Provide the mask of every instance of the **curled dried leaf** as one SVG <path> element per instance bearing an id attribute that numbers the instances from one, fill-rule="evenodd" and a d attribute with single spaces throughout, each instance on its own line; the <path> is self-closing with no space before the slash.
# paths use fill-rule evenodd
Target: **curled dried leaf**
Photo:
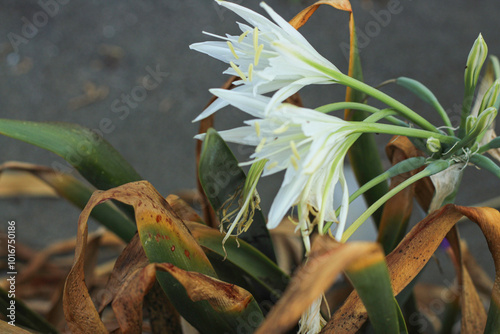
<path id="1" fill-rule="evenodd" d="M 487 240 L 489 248 L 494 260 L 496 272 L 496 278 L 491 297 L 490 313 L 486 326 L 495 326 L 488 321 L 496 322 L 500 301 L 500 224 L 500 212 L 494 209 L 485 207 L 481 208 L 457 206 L 450 204 L 429 215 L 412 229 L 401 242 L 386 258 L 395 295 L 399 294 L 415 277 L 423 268 L 450 230 L 462 216 L 466 216 L 472 221 L 478 224 Z M 347 299 L 343 306 L 335 313 L 324 328 L 322 333 L 352 333 L 359 329 L 368 317 L 357 294 L 353 292 Z"/>

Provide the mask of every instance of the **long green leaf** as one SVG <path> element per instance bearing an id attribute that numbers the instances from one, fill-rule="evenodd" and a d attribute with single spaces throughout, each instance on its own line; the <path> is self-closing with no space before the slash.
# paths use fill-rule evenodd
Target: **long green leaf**
<path id="1" fill-rule="evenodd" d="M 194 237 L 202 247 L 216 253 L 222 258 L 226 258 L 224 262 L 229 262 L 239 268 L 256 282 L 270 292 L 273 299 L 279 298 L 285 289 L 289 281 L 290 277 L 285 273 L 273 262 L 253 246 L 242 240 L 238 240 L 234 237 L 230 237 L 222 248 L 222 241 L 224 236 L 218 231 L 203 224 L 187 222 L 187 225 Z"/>
<path id="2" fill-rule="evenodd" d="M 106 141 L 96 133 L 82 126 L 66 123 L 38 122 L 32 122 L 4 119 L 0 119 L 0 134 L 32 144 L 50 151 L 62 157 L 70 164 L 85 178 L 98 189 L 108 189 L 129 182 L 141 180 L 139 175 L 129 163 Z M 51 166 L 66 172 L 70 167 L 62 165 Z"/>
<path id="3" fill-rule="evenodd" d="M 387 334 L 399 334 L 400 331 L 399 326 L 400 312 L 399 307 L 394 298 L 388 269 L 383 256 L 379 256 L 375 259 L 368 259 L 359 263 L 353 268 L 349 268 L 346 273 L 362 301 L 367 311 L 371 323 L 376 333 Z"/>
<path id="4" fill-rule="evenodd" d="M 200 182 L 214 210 L 218 212 L 242 189 L 245 183 L 246 177 L 242 169 L 238 166 L 238 162 L 227 145 L 214 129 L 209 129 L 206 134 L 199 164 L 199 174 Z M 269 258 L 276 263 L 276 258 L 268 229 L 263 215 L 261 211 L 256 208 L 251 227 L 244 233 L 240 235 L 241 239 L 246 241 L 258 249 Z M 233 211 L 237 206 L 232 206 Z"/>

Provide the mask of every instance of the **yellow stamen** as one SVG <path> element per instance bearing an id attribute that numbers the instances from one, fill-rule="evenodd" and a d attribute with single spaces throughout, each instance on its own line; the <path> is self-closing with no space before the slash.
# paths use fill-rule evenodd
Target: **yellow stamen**
<path id="1" fill-rule="evenodd" d="M 298 164 L 295 158 L 296 157 L 292 155 L 290 158 L 290 160 L 295 170 L 298 170 Z"/>
<path id="2" fill-rule="evenodd" d="M 245 36 L 246 37 L 250 32 L 250 30 L 248 30 L 246 31 L 239 36 L 238 41 L 240 44 L 243 40 Z"/>
<path id="3" fill-rule="evenodd" d="M 243 81 L 247 81 L 247 79 L 244 73 L 243 73 L 231 60 L 230 65 L 236 72 L 241 78 Z"/>
<path id="4" fill-rule="evenodd" d="M 256 153 L 260 152 L 264 146 L 266 141 L 266 140 L 265 136 L 258 145 L 255 150 Z"/>
<path id="5" fill-rule="evenodd" d="M 250 64 L 248 68 L 248 80 L 251 81 L 252 81 L 253 69 L 253 64 Z"/>
<path id="6" fill-rule="evenodd" d="M 256 50 L 254 58 L 254 62 L 255 66 L 257 66 L 259 62 L 260 56 L 263 50 L 264 46 L 262 43 Z"/>
<path id="7" fill-rule="evenodd" d="M 289 127 L 289 125 L 286 124 L 282 125 L 282 126 L 278 128 L 273 131 L 274 134 L 279 134 L 283 133 L 287 131 Z"/>
<path id="8" fill-rule="evenodd" d="M 297 160 L 300 160 L 301 159 L 298 151 L 294 141 L 292 140 L 290 143 L 291 148 L 293 153 Z"/>
<path id="9" fill-rule="evenodd" d="M 278 164 L 278 162 L 274 161 L 276 162 L 273 162 L 267 166 L 268 171 L 269 170 L 277 166 Z"/>
<path id="10" fill-rule="evenodd" d="M 239 57 L 236 53 L 234 48 L 231 42 L 229 41 L 227 41 L 227 44 L 231 52 L 235 58 L 235 59 L 239 59 Z"/>
<path id="11" fill-rule="evenodd" d="M 258 122 L 253 123 L 255 124 L 255 128 L 257 136 L 260 137 L 260 123 Z"/>
<path id="12" fill-rule="evenodd" d="M 259 31 L 257 27 L 255 27 L 253 33 L 253 39 L 254 49 L 257 50 L 258 46 L 258 33 Z"/>

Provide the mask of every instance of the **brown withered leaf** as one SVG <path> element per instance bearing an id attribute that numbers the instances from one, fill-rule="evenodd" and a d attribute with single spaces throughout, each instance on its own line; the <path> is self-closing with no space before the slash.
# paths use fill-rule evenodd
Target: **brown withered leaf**
<path id="1" fill-rule="evenodd" d="M 415 226 L 392 252 L 386 258 L 393 288 L 395 295 L 399 294 L 415 277 L 423 268 L 449 231 L 462 216 L 466 216 L 472 221 L 478 224 L 486 238 L 489 248 L 494 260 L 497 278 L 494 285 L 491 299 L 496 302 L 500 301 L 500 223 L 500 212 L 494 209 L 485 207 L 479 208 L 458 206 L 450 204 L 429 215 Z M 367 312 L 354 291 L 348 298 L 344 304 L 332 317 L 323 329 L 322 333 L 355 333 L 367 319 Z"/>
<path id="2" fill-rule="evenodd" d="M 36 196 L 37 197 L 57 197 L 57 193 L 52 188 L 35 176 L 27 173 L 11 171 L 2 173 L 0 165 L 0 197 Z"/>
<path id="3" fill-rule="evenodd" d="M 353 265 L 357 265 L 359 261 L 365 262 L 375 258 L 380 259 L 384 258 L 383 252 L 379 245 L 375 243 L 363 242 L 339 243 L 328 236 L 318 236 L 314 241 L 312 247 L 307 263 L 296 272 L 282 297 L 269 313 L 264 322 L 258 329 L 256 333 L 260 334 L 269 333 L 285 333 L 296 324 L 302 314 L 311 304 L 315 300 L 323 294 L 333 283 L 342 271 Z"/>
<path id="4" fill-rule="evenodd" d="M 317 10 L 320 5 L 328 5 L 333 7 L 337 9 L 349 12 L 352 12 L 351 3 L 347 0 L 322 0 L 316 2 L 312 5 L 306 8 L 299 13 L 291 20 L 289 22 L 294 28 L 298 29 L 304 25 L 309 19 L 313 13 Z"/>
<path id="5" fill-rule="evenodd" d="M 149 322 L 153 333 L 183 334 L 180 315 L 168 298 L 158 282 L 157 280 L 149 292 L 145 297 L 144 303 L 149 313 Z"/>
<path id="6" fill-rule="evenodd" d="M 192 207 L 177 195 L 170 195 L 165 199 L 174 211 L 181 219 L 185 221 L 189 221 L 203 223 L 203 220 Z"/>
<path id="7" fill-rule="evenodd" d="M 112 273 L 106 286 L 103 290 L 98 292 L 99 299 L 96 306 L 97 310 L 101 314 L 104 309 L 109 303 L 113 302 L 113 309 L 119 326 L 123 333 L 132 332 L 142 329 L 143 316 L 142 312 L 143 300 L 150 313 L 150 323 L 153 328 L 161 327 L 171 333 L 179 333 L 180 321 L 178 313 L 171 305 L 160 286 L 155 281 L 155 276 L 146 278 L 147 281 L 140 281 L 144 278 L 139 275 L 140 271 L 147 266 L 149 262 L 142 247 L 138 234 L 136 234 L 118 258 L 113 269 Z M 158 319 L 157 312 L 161 314 L 161 319 Z M 126 305 L 120 305 L 120 303 L 126 303 Z M 166 305 L 171 307 L 165 308 Z"/>
<path id="8" fill-rule="evenodd" d="M 479 292 L 485 294 L 489 294 L 493 286 L 493 281 L 490 277 L 485 271 L 477 262 L 470 252 L 466 243 L 462 238 L 461 243 L 461 247 L 464 265 L 468 270 L 472 280 L 474 284 Z"/>
<path id="9" fill-rule="evenodd" d="M 459 236 L 457 227 L 456 225 L 451 228 L 446 237 L 450 244 L 449 253 L 456 270 L 458 281 L 458 292 L 460 299 L 462 319 L 461 324 L 461 333 L 475 333 L 481 331 L 485 328 L 487 317 L 486 312 L 475 287 L 468 271 L 464 264 Z"/>
<path id="10" fill-rule="evenodd" d="M 146 230 L 155 230 L 170 234 L 171 236 L 164 234 L 151 235 L 153 247 L 169 244 L 172 252 L 177 249 L 178 258 L 191 266 L 203 268 L 208 272 L 215 273 L 206 255 L 183 223 L 175 214 L 172 209 L 166 201 L 148 181 L 137 181 L 104 191 L 95 191 L 79 217 L 75 255 L 75 260 L 66 281 L 63 300 L 65 316 L 70 330 L 78 333 L 95 332 L 99 333 L 107 331 L 90 297 L 85 283 L 84 258 L 86 250 L 87 228 L 87 223 L 90 213 L 95 206 L 110 199 L 119 201 L 134 207 L 136 220 L 139 232 Z M 178 247 L 172 246 L 173 242 Z"/>
<path id="11" fill-rule="evenodd" d="M 142 332 L 142 327 L 143 311 L 142 302 L 145 296 L 153 286 L 156 281 L 156 273 L 155 264 L 151 264 L 141 268 L 137 268 L 134 270 L 129 272 L 123 285 L 120 286 L 112 303 L 112 307 L 121 330 L 123 334 L 130 333 L 138 333 Z"/>
<path id="12" fill-rule="evenodd" d="M 141 332 L 142 316 L 142 301 L 145 295 L 153 286 L 156 281 L 156 270 L 169 272 L 184 287 L 189 298 L 194 301 L 206 301 L 216 310 L 223 312 L 242 311 L 253 298 L 249 292 L 239 287 L 196 272 L 185 271 L 171 264 L 165 263 L 152 263 L 142 268 L 138 268 L 128 275 L 127 282 L 121 286 L 116 297 L 113 302 L 112 306 L 123 333 L 137 333 Z"/>
<path id="13" fill-rule="evenodd" d="M 382 244 L 386 253 L 390 253 L 403 237 L 407 227 L 413 208 L 413 200 L 415 193 L 416 184 L 412 184 L 395 195 L 385 203 L 379 228 L 378 242 Z M 414 157 L 423 156 L 423 153 L 416 149 L 407 137 L 401 136 L 394 136 L 389 142 L 386 147 L 386 153 L 393 166 L 400 162 L 409 158 Z M 398 175 L 392 178 L 390 182 L 390 189 L 392 189 L 408 179 L 420 170 L 420 169 Z"/>
<path id="14" fill-rule="evenodd" d="M 120 288 L 129 280 L 128 275 L 132 272 L 145 267 L 149 262 L 142 247 L 138 234 L 136 234 L 122 252 L 116 261 L 113 270 L 104 290 L 100 291 L 97 296 L 101 297 L 97 301 L 96 307 L 99 313 L 101 313 L 107 305 L 113 301 Z"/>
<path id="15" fill-rule="evenodd" d="M 171 264 L 160 264 L 161 268 L 169 273 L 185 288 L 189 298 L 193 301 L 206 301 L 211 305 L 213 309 L 221 313 L 240 312 L 246 308 L 249 303 L 253 300 L 253 296 L 246 290 L 233 284 L 227 283 L 206 275 L 197 272 L 185 271 Z"/>

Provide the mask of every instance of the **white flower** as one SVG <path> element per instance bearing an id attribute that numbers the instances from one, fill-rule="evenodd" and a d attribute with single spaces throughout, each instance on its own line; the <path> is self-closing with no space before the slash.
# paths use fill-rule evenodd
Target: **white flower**
<path id="1" fill-rule="evenodd" d="M 268 228 L 275 228 L 282 220 L 290 208 L 296 205 L 298 209 L 299 226 L 305 238 L 308 234 L 312 223 L 317 223 L 321 232 L 325 221 L 334 221 L 339 223 L 335 237 L 340 240 L 346 221 L 349 199 L 347 185 L 343 171 L 344 157 L 353 141 L 351 135 L 354 131 L 350 123 L 339 118 L 321 113 L 317 111 L 283 103 L 266 113 L 265 109 L 271 99 L 260 95 L 255 96 L 251 93 L 242 93 L 220 89 L 212 89 L 213 94 L 256 118 L 245 122 L 247 126 L 219 132 L 223 139 L 230 142 L 255 146 L 255 153 L 251 155 L 252 161 L 243 164 L 252 164 L 263 159 L 267 160 L 264 170 L 263 177 L 284 170 L 285 174 L 282 185 L 271 206 L 267 224 Z M 339 218 L 336 216 L 334 205 L 334 188 L 337 183 L 341 184 L 343 196 Z M 310 212 L 316 218 L 310 222 Z M 204 135 L 196 137 L 201 139 Z"/>
<path id="2" fill-rule="evenodd" d="M 271 109 L 276 103 L 280 103 L 303 87 L 310 84 L 326 84 L 338 81 L 334 76 L 341 73 L 333 64 L 320 55 L 298 31 L 263 2 L 261 4 L 276 24 L 259 14 L 239 5 L 229 2 L 216 0 L 219 5 L 229 9 L 243 18 L 253 26 L 237 23 L 243 34 L 236 36 L 226 35 L 226 37 L 205 33 L 224 41 L 210 41 L 192 44 L 190 48 L 209 55 L 230 65 L 224 73 L 238 76 L 242 79 L 237 81 L 235 91 L 244 92 L 251 92 L 255 94 L 263 94 L 277 90 L 267 110 Z M 194 120 L 197 121 L 207 117 L 226 105 L 226 102 L 219 100 L 214 103 Z"/>

